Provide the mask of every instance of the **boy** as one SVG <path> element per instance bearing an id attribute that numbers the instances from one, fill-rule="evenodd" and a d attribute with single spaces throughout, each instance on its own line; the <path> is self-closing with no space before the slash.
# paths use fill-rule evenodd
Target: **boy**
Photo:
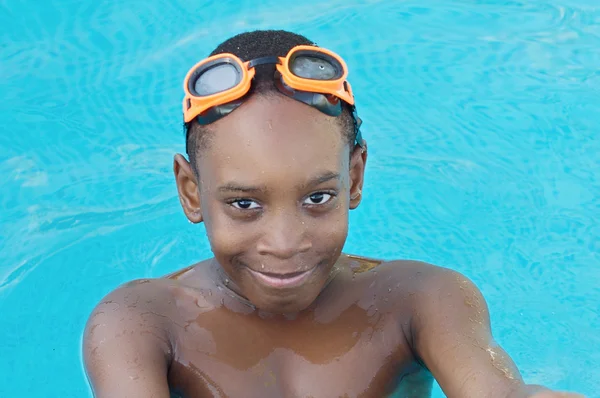
<path id="1" fill-rule="evenodd" d="M 183 106 L 189 162 L 181 155 L 175 156 L 174 171 L 181 204 L 189 221 L 204 224 L 215 257 L 160 279 L 134 281 L 113 291 L 94 309 L 84 335 L 84 361 L 92 387 L 97 398 L 240 397 L 429 397 L 434 377 L 448 397 L 555 397 L 576 395 L 555 393 L 538 386 L 525 385 L 511 359 L 492 339 L 486 303 L 477 288 L 463 276 L 450 270 L 412 261 L 379 261 L 340 253 L 348 232 L 348 212 L 360 204 L 367 154 L 344 61 L 335 54 L 318 47 L 304 37 L 284 31 L 257 31 L 238 35 L 221 44 L 207 59 L 194 66 L 185 78 Z"/>

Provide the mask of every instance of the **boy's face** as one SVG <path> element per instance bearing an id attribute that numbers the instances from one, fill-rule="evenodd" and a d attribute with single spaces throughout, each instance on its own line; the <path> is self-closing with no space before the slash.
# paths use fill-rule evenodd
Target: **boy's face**
<path id="1" fill-rule="evenodd" d="M 252 97 L 235 111 L 211 125 L 209 149 L 199 151 L 197 161 L 199 182 L 183 156 L 176 157 L 174 166 L 181 202 L 188 217 L 192 222 L 204 222 L 213 253 L 230 279 L 230 287 L 248 299 L 257 307 L 268 312 L 282 313 L 297 312 L 309 306 L 320 293 L 328 279 L 347 237 L 349 209 L 357 207 L 360 201 L 366 155 L 358 148 L 349 156 L 349 147 L 336 120 L 304 104 L 280 95 Z"/>

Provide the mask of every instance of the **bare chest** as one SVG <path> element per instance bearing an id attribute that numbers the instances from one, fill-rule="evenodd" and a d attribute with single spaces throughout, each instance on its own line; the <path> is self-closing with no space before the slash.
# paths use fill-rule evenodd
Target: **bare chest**
<path id="1" fill-rule="evenodd" d="M 352 323 L 352 327 L 342 324 L 311 328 L 301 324 L 294 328 L 283 325 L 273 324 L 268 328 L 259 328 L 251 324 L 241 324 L 237 327 L 217 327 L 214 331 L 209 328 L 189 327 L 184 335 L 180 336 L 169 375 L 170 388 L 182 398 L 209 397 L 251 398 L 282 397 L 386 397 L 405 389 L 404 394 L 395 396 L 420 398 L 426 397 L 431 385 L 430 379 L 420 372 L 402 335 L 393 322 L 381 319 L 376 322 L 362 324 Z"/>

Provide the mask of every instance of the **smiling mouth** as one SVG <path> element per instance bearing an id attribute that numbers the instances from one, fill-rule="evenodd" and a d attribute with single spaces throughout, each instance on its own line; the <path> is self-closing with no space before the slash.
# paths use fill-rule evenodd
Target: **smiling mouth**
<path id="1" fill-rule="evenodd" d="M 290 288 L 302 285 L 312 274 L 317 267 L 315 267 L 306 271 L 282 274 L 270 273 L 256 271 L 248 268 L 251 274 L 263 284 L 273 288 Z"/>

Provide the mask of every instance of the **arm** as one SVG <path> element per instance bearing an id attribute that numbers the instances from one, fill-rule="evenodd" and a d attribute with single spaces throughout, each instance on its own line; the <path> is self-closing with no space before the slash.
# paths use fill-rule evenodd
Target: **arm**
<path id="1" fill-rule="evenodd" d="M 168 361 L 170 346 L 167 334 L 156 319 L 156 315 L 136 303 L 148 303 L 142 292 L 136 292 L 136 288 L 123 287 L 110 294 L 92 312 L 85 329 L 83 343 L 84 364 L 95 398 L 169 398 L 169 391 L 167 379 Z"/>
<path id="2" fill-rule="evenodd" d="M 475 285 L 462 275 L 450 270 L 436 268 L 424 273 L 426 277 L 422 278 L 419 284 L 415 307 L 415 315 L 412 322 L 413 349 L 433 375 L 448 398 L 481 398 L 485 397 L 518 398 L 526 398 L 581 397 L 578 395 L 555 393 L 541 386 L 525 385 L 517 368 L 509 356 L 494 340 L 491 333 L 489 313 L 485 300 Z"/>

